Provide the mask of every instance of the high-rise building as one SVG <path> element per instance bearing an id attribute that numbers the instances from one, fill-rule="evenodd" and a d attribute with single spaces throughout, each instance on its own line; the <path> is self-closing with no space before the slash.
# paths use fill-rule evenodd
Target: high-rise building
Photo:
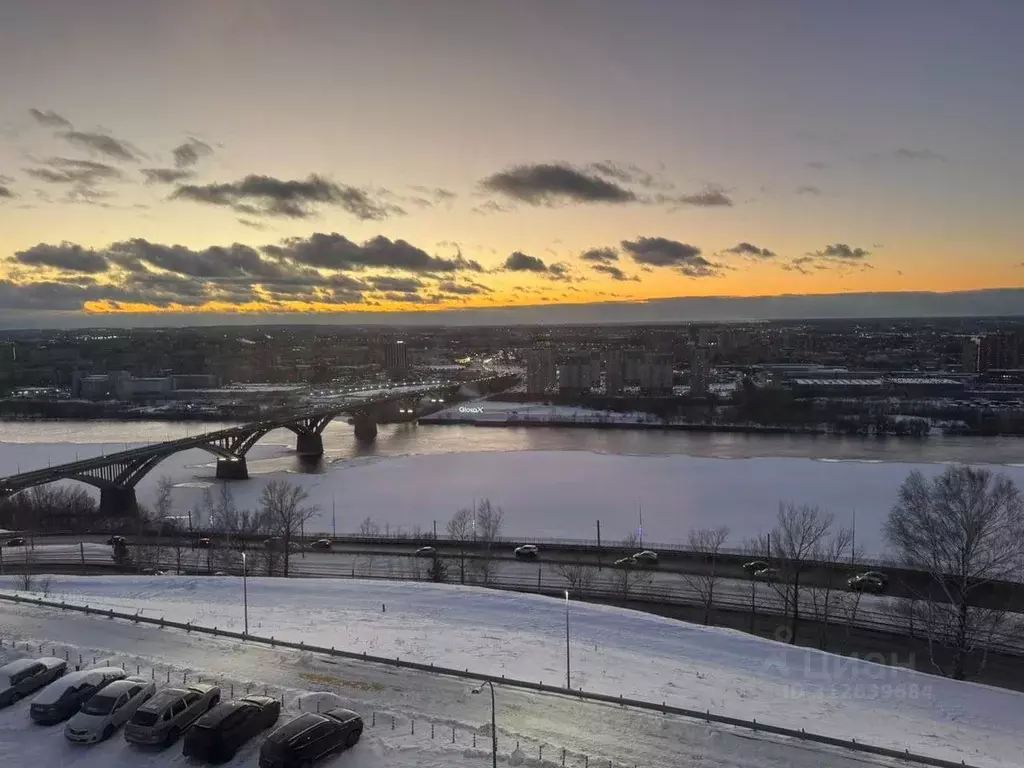
<path id="1" fill-rule="evenodd" d="M 695 345 L 692 350 L 690 372 L 690 395 L 696 397 L 703 397 L 707 395 L 709 390 L 709 348 L 702 345 Z"/>
<path id="2" fill-rule="evenodd" d="M 574 354 L 558 366 L 558 383 L 560 391 L 568 393 L 578 393 L 589 392 L 592 387 L 597 386 L 600 380 L 600 355 L 593 353 L 588 352 Z"/>
<path id="3" fill-rule="evenodd" d="M 673 356 L 669 354 L 647 352 L 642 349 L 624 349 L 610 351 L 606 359 L 605 386 L 608 395 L 619 395 L 627 388 L 638 388 L 642 394 L 662 394 L 671 392 L 673 380 Z"/>
<path id="4" fill-rule="evenodd" d="M 977 341 L 977 352 L 973 371 L 979 373 L 994 369 L 1016 369 L 1019 364 L 1019 357 L 1020 339 L 1018 333 L 1009 333 L 1002 332 L 982 335 Z"/>
<path id="5" fill-rule="evenodd" d="M 385 368 L 390 372 L 400 372 L 408 369 L 408 355 L 407 344 L 402 340 L 395 340 L 388 343 L 384 350 L 385 354 Z"/>
<path id="6" fill-rule="evenodd" d="M 531 351 L 526 355 L 527 371 L 527 381 L 526 388 L 528 394 L 543 394 L 556 385 L 556 369 L 553 351 L 545 348 Z"/>

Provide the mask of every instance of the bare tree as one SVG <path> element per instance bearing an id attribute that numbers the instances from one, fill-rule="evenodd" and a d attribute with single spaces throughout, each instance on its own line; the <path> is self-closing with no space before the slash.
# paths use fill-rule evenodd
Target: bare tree
<path id="1" fill-rule="evenodd" d="M 930 481 L 919 472 L 912 472 L 905 480 L 885 525 L 886 538 L 906 567 L 926 572 L 930 577 L 931 595 L 921 595 L 917 613 L 928 640 L 933 664 L 940 672 L 957 680 L 968 676 L 968 661 L 973 651 L 984 647 L 1005 620 L 1005 612 L 981 609 L 977 604 L 978 594 L 994 581 L 1014 579 L 1024 562 L 1024 506 L 1017 486 L 1004 475 L 969 467 L 951 467 Z M 935 646 L 944 650 L 949 660 L 940 659 Z M 984 667 L 984 653 L 976 671 Z"/>
<path id="2" fill-rule="evenodd" d="M 566 580 L 567 586 L 570 591 L 580 595 L 591 589 L 596 575 L 596 568 L 585 562 L 580 555 L 576 555 L 571 561 L 565 562 L 561 561 L 552 565 L 553 572 Z"/>
<path id="3" fill-rule="evenodd" d="M 631 531 L 622 539 L 622 546 L 628 550 L 636 550 L 638 546 L 638 535 L 636 531 Z"/>
<path id="4" fill-rule="evenodd" d="M 769 535 L 759 535 L 745 541 L 741 548 L 744 553 L 753 557 L 766 559 L 770 558 Z M 750 617 L 749 630 L 752 634 L 756 631 L 757 608 L 758 582 L 755 577 L 755 573 L 752 569 L 749 573 L 750 583 Z"/>
<path id="5" fill-rule="evenodd" d="M 815 620 L 819 622 L 819 648 L 826 651 L 828 627 L 833 608 L 838 610 L 846 592 L 835 588 L 840 585 L 835 584 L 836 579 L 841 577 L 841 572 L 837 566 L 848 558 L 853 538 L 852 529 L 841 528 L 825 541 L 819 543 L 812 554 L 812 559 L 825 567 L 824 584 L 807 587 Z"/>
<path id="6" fill-rule="evenodd" d="M 315 505 L 303 506 L 309 495 L 304 489 L 285 480 L 276 479 L 268 482 L 261 491 L 260 504 L 270 530 L 280 538 L 283 546 L 283 576 L 288 577 L 292 541 L 299 533 L 304 524 L 316 514 L 318 509 Z"/>
<path id="7" fill-rule="evenodd" d="M 790 620 L 789 643 L 796 644 L 799 627 L 801 578 L 808 568 L 813 556 L 830 529 L 833 519 L 832 515 L 815 506 L 780 505 L 776 527 L 771 536 L 771 553 L 778 561 L 782 578 L 781 583 L 773 584 L 791 610 Z"/>
<path id="8" fill-rule="evenodd" d="M 381 527 L 368 516 L 360 523 L 359 531 L 360 535 L 368 537 L 376 537 L 380 535 Z M 365 562 L 367 572 L 367 576 L 372 576 L 375 559 L 375 554 L 371 548 L 361 559 Z"/>
<path id="9" fill-rule="evenodd" d="M 173 514 L 173 502 L 172 493 L 175 485 L 169 476 L 163 476 L 158 480 L 157 493 L 153 508 L 153 516 L 157 531 L 157 543 L 155 549 L 155 560 L 158 566 L 163 558 L 163 534 Z"/>
<path id="10" fill-rule="evenodd" d="M 463 508 L 458 510 L 446 526 L 448 538 L 457 545 L 459 552 L 460 583 L 465 585 L 466 567 L 466 558 L 468 543 L 473 538 L 473 511 L 467 508 Z"/>
<path id="11" fill-rule="evenodd" d="M 714 592 L 717 579 L 717 571 L 718 559 L 721 549 L 729 534 L 729 528 L 725 526 L 708 529 L 691 529 L 688 536 L 689 547 L 693 552 L 701 554 L 709 561 L 703 565 L 700 573 L 684 574 L 684 580 L 699 596 L 704 609 L 703 621 L 705 625 L 709 624 L 711 611 L 714 603 Z"/>
<path id="12" fill-rule="evenodd" d="M 630 599 L 637 587 L 650 584 L 653 580 L 653 576 L 650 571 L 638 568 L 633 565 L 626 565 L 611 568 L 609 578 L 614 590 L 624 600 Z"/>
<path id="13" fill-rule="evenodd" d="M 474 563 L 475 569 L 482 585 L 489 585 L 496 570 L 497 563 L 494 558 L 494 547 L 500 536 L 504 518 L 504 511 L 499 507 L 493 506 L 489 499 L 484 499 L 479 502 L 476 512 L 476 540 L 483 545 Z"/>

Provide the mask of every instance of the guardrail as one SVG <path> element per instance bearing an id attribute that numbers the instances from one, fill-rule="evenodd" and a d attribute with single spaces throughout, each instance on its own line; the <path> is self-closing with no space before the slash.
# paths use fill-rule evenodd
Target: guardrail
<path id="1" fill-rule="evenodd" d="M 955 762 L 926 755 L 893 749 L 841 738 L 713 713 L 651 702 L 528 681 L 409 661 L 343 650 L 231 631 L 196 624 L 177 622 L 127 613 L 16 595 L 0 594 L 0 600 L 71 611 L 140 623 L 267 645 L 273 648 L 282 648 L 383 665 L 480 682 L 489 682 L 509 687 L 577 698 L 582 700 L 612 704 L 658 713 L 679 716 L 704 722 L 730 726 L 849 750 L 939 768 L 974 768 L 963 761 Z"/>

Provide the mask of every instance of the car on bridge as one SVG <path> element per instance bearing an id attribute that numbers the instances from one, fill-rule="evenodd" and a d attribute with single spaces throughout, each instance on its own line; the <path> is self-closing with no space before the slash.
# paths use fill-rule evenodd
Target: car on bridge
<path id="1" fill-rule="evenodd" d="M 859 574 L 862 577 L 877 579 L 886 588 L 889 580 L 887 575 L 878 571 L 869 571 Z"/>
<path id="2" fill-rule="evenodd" d="M 5 544 L 5 546 L 10 547 L 21 547 L 26 546 L 27 540 L 23 537 L 15 537 L 8 540 Z"/>
<path id="3" fill-rule="evenodd" d="M 767 567 L 754 572 L 753 577 L 758 580 L 772 582 L 779 580 L 780 572 L 777 568 Z"/>
<path id="4" fill-rule="evenodd" d="M 260 695 L 250 695 L 237 700 L 222 702 L 202 716 L 186 733 L 182 751 L 183 756 L 217 764 L 231 760 L 242 746 L 258 734 L 276 724 L 280 715 L 281 703 L 272 697 Z"/>
<path id="5" fill-rule="evenodd" d="M 435 548 L 431 546 L 425 546 L 416 550 L 416 556 L 421 557 L 434 557 L 437 553 Z"/>
<path id="6" fill-rule="evenodd" d="M 350 710 L 337 708 L 323 713 L 305 713 L 274 730 L 262 745 L 259 757 L 259 768 L 293 768 L 297 766 L 310 766 L 315 762 L 354 746 L 360 739 L 363 729 L 362 717 Z"/>
<path id="7" fill-rule="evenodd" d="M 95 743 L 109 739 L 120 726 L 127 722 L 139 707 L 154 695 L 156 688 L 156 682 L 137 676 L 131 676 L 111 683 L 83 703 L 80 710 L 65 725 L 64 734 L 67 740 L 77 743 Z"/>
<path id="8" fill-rule="evenodd" d="M 636 556 L 630 555 L 619 559 L 614 562 L 614 567 L 627 568 L 635 567 L 637 564 Z"/>
<path id="9" fill-rule="evenodd" d="M 332 549 L 332 541 L 326 538 L 322 538 L 315 541 L 310 545 L 310 549 L 324 551 Z"/>
<path id="10" fill-rule="evenodd" d="M 527 544 L 517 547 L 514 551 L 514 553 L 517 558 L 526 559 L 536 559 L 539 555 L 539 548 L 535 545 Z"/>
<path id="11" fill-rule="evenodd" d="M 199 539 L 196 543 L 196 548 L 208 549 L 213 547 L 213 542 L 210 538 L 204 537 Z"/>
<path id="12" fill-rule="evenodd" d="M 653 564 L 657 564 L 659 559 L 658 555 L 655 551 L 646 550 L 636 553 L 632 557 L 638 562 Z"/>
<path id="13" fill-rule="evenodd" d="M 118 667 L 101 667 L 69 673 L 51 683 L 34 698 L 30 706 L 30 717 L 35 721 L 49 726 L 68 719 L 78 711 L 84 702 L 111 683 L 127 676 L 125 671 Z"/>
<path id="14" fill-rule="evenodd" d="M 67 669 L 67 661 L 54 657 L 45 657 L 37 659 L 19 659 L 0 667 L 0 707 L 5 707 L 15 703 L 27 695 L 51 683 L 65 674 Z"/>
<path id="15" fill-rule="evenodd" d="M 884 591 L 885 585 L 881 580 L 868 573 L 863 573 L 852 577 L 847 580 L 847 585 L 850 590 L 878 594 Z"/>
<path id="16" fill-rule="evenodd" d="M 756 573 L 769 567 L 769 563 L 762 560 L 755 560 L 745 563 L 742 567 L 744 571 L 752 575 L 756 574 Z"/>

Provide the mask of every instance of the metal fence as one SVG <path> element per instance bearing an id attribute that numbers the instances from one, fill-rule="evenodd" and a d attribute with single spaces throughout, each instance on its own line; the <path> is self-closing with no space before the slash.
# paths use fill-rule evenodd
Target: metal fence
<path id="1" fill-rule="evenodd" d="M 487 682 L 514 688 L 573 697 L 581 700 L 605 703 L 744 729 L 759 734 L 768 734 L 939 768 L 974 768 L 964 761 L 956 762 L 903 750 L 898 750 L 791 728 L 782 727 L 705 711 L 701 711 L 640 700 L 529 681 L 401 660 L 317 646 L 301 642 L 285 641 L 195 624 L 170 621 L 112 610 L 106 610 L 38 598 L 0 594 L 0 600 L 84 613 L 114 619 L 262 644 L 274 648 L 282 648 L 371 663 L 470 680 L 481 683 Z"/>

